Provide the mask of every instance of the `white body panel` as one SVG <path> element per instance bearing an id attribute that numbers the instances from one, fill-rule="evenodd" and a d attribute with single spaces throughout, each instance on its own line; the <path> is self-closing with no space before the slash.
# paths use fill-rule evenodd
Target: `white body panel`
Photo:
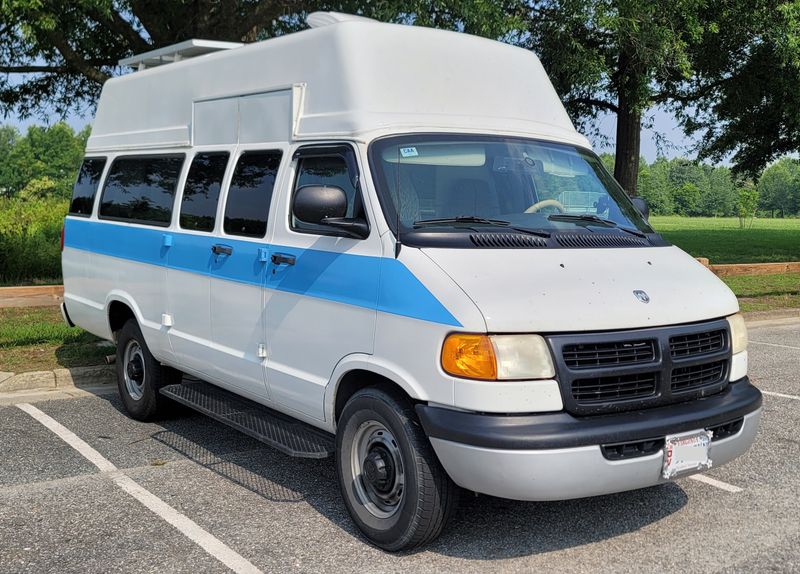
<path id="1" fill-rule="evenodd" d="M 468 293 L 485 316 L 488 332 L 554 332 L 636 328 L 686 323 L 722 317 L 738 312 L 737 299 L 712 272 L 675 246 L 632 249 L 606 249 L 516 250 L 423 249 L 426 253 Z M 650 297 L 649 303 L 643 304 L 633 294 L 633 290 L 644 290 Z"/>

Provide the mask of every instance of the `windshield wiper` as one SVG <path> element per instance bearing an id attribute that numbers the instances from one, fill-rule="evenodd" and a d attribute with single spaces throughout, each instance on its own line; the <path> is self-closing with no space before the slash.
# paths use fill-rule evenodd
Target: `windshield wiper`
<path id="1" fill-rule="evenodd" d="M 597 225 L 615 228 L 641 238 L 646 238 L 647 235 L 637 230 L 621 226 L 612 220 L 603 218 L 593 214 L 552 214 L 548 216 L 548 220 L 555 221 L 576 222 L 581 221 Z"/>
<path id="2" fill-rule="evenodd" d="M 510 222 L 505 220 L 484 218 L 473 216 L 458 216 L 451 218 L 442 218 L 418 220 L 413 223 L 414 228 L 422 228 L 430 226 L 460 224 L 483 225 L 499 227 L 505 228 L 517 232 L 536 236 L 544 238 L 549 238 L 551 233 L 540 230 L 535 230 L 513 226 Z"/>

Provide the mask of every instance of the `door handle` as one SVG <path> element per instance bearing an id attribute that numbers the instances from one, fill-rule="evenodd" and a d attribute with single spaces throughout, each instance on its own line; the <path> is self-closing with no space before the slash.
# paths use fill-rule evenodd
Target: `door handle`
<path id="1" fill-rule="evenodd" d="M 294 255 L 292 255 L 281 253 L 276 253 L 271 256 L 271 260 L 273 264 L 278 265 L 282 264 L 293 265 L 295 264 L 296 258 Z"/>
<path id="2" fill-rule="evenodd" d="M 231 246 L 224 245 L 220 244 L 216 244 L 211 247 L 212 254 L 213 253 L 216 255 L 228 255 L 228 256 L 232 255 L 233 249 Z"/>

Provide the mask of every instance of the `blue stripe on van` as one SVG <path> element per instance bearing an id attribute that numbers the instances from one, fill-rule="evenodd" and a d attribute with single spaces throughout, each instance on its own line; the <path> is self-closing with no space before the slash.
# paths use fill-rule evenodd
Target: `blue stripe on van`
<path id="1" fill-rule="evenodd" d="M 67 218 L 65 222 L 65 245 L 72 248 L 247 284 L 262 285 L 272 289 L 334 301 L 431 322 L 461 327 L 460 323 L 405 265 L 395 259 L 356 255 L 246 241 L 220 237 L 182 233 L 170 230 Z M 264 266 L 272 264 L 259 261 L 259 249 L 295 255 L 297 261 L 294 267 L 279 266 L 265 276 Z M 210 252 L 213 244 L 229 245 L 234 249 L 231 257 L 216 257 Z M 165 246 L 165 236 L 172 243 L 170 247 Z"/>

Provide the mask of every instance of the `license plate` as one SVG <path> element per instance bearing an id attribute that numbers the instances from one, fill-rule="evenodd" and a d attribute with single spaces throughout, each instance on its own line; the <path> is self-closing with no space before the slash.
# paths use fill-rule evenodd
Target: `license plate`
<path id="1" fill-rule="evenodd" d="M 665 442 L 662 476 L 667 480 L 688 472 L 705 470 L 711 468 L 713 462 L 709 457 L 709 449 L 713 432 L 704 430 L 667 436 Z"/>

